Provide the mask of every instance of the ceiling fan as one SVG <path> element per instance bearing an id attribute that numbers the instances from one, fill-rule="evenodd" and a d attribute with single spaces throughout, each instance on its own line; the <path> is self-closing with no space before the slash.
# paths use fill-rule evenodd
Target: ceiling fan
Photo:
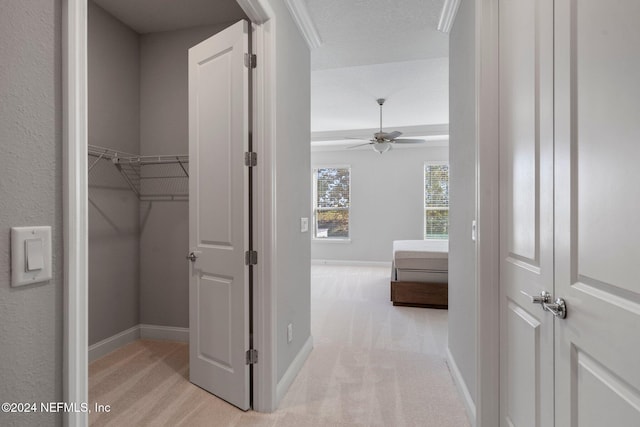
<path id="1" fill-rule="evenodd" d="M 373 138 L 369 140 L 369 142 L 363 144 L 359 144 L 352 146 L 346 148 L 350 149 L 368 145 L 372 145 L 373 150 L 381 154 L 391 149 L 392 144 L 399 143 L 423 143 L 427 140 L 419 139 L 399 139 L 398 137 L 402 135 L 402 132 L 397 131 L 389 132 L 383 132 L 382 127 L 382 108 L 385 101 L 383 97 L 376 100 L 380 107 L 380 128 L 379 132 L 374 133 Z M 364 138 L 347 138 L 350 139 L 357 139 L 364 140 Z"/>

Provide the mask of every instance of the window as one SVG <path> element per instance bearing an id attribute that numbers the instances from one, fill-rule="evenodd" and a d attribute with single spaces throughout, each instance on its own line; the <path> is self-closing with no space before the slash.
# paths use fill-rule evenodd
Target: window
<path id="1" fill-rule="evenodd" d="M 350 171 L 349 167 L 328 167 L 314 169 L 313 173 L 314 195 L 314 233 L 313 237 L 317 239 L 349 239 L 349 233 L 350 187 Z"/>
<path id="2" fill-rule="evenodd" d="M 425 218 L 424 239 L 448 239 L 449 207 L 449 166 L 446 164 L 425 164 L 424 169 L 424 181 L 425 187 L 424 198 Z"/>

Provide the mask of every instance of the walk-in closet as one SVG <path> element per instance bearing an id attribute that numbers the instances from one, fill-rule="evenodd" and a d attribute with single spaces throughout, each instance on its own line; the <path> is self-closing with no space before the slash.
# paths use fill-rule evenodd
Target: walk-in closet
<path id="1" fill-rule="evenodd" d="M 88 2 L 88 122 L 89 242 L 89 363 L 140 337 L 185 342 L 188 338 L 189 316 L 189 262 L 184 258 L 188 253 L 188 179 L 189 175 L 188 138 L 188 49 L 238 21 L 247 18 L 235 0 L 214 1 L 206 0 L 96 0 Z M 90 399 L 95 385 L 90 368 Z"/>

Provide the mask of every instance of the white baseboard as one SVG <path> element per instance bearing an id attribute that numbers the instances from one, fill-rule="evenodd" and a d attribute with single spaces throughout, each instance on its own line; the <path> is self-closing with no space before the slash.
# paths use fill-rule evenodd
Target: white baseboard
<path id="1" fill-rule="evenodd" d="M 141 338 L 144 339 L 163 340 L 181 342 L 189 342 L 189 329 L 180 327 L 171 327 L 143 324 L 139 324 L 98 342 L 88 347 L 88 359 L 89 363 L 125 345 L 135 341 Z"/>
<path id="2" fill-rule="evenodd" d="M 180 327 L 160 326 L 156 325 L 140 324 L 140 337 L 143 339 L 162 340 L 182 342 L 189 342 L 189 328 Z"/>
<path id="3" fill-rule="evenodd" d="M 313 348 L 313 339 L 311 335 L 309 337 L 295 358 L 292 362 L 280 381 L 277 383 L 276 392 L 276 403 L 275 407 L 277 408 L 279 404 L 300 371 Z"/>
<path id="4" fill-rule="evenodd" d="M 476 426 L 476 407 L 461 373 L 449 348 L 447 346 L 446 353 L 446 360 L 455 385 L 463 401 L 470 422 L 472 427 Z"/>
<path id="5" fill-rule="evenodd" d="M 391 262 L 381 261 L 370 261 L 348 260 L 334 260 L 316 259 L 312 259 L 311 262 L 312 265 L 326 265 L 349 266 L 361 266 L 378 267 L 382 267 L 391 268 Z"/>
<path id="6" fill-rule="evenodd" d="M 136 325 L 123 331 L 89 346 L 88 351 L 88 359 L 89 363 L 115 350 L 140 338 L 140 325 Z"/>

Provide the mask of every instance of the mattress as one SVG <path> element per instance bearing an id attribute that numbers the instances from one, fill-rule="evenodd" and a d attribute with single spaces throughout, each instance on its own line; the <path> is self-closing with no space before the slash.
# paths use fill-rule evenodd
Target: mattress
<path id="1" fill-rule="evenodd" d="M 394 267 L 398 269 L 415 270 L 429 270 L 435 272 L 448 272 L 448 240 L 397 240 L 393 242 L 393 259 Z"/>

